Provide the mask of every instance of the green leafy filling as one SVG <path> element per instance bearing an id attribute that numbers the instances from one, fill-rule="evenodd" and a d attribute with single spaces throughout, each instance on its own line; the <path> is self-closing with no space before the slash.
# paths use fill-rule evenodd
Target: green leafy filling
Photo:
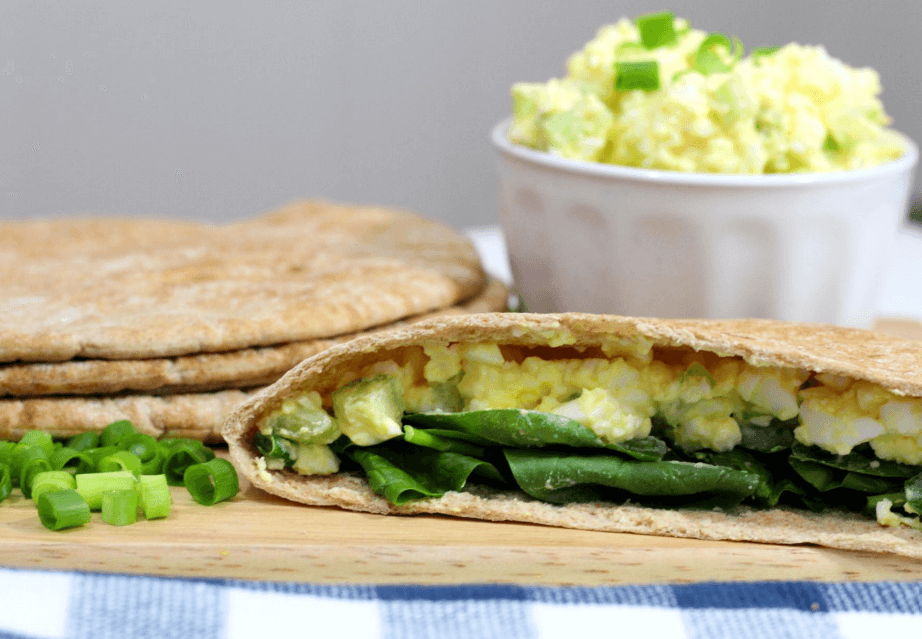
<path id="1" fill-rule="evenodd" d="M 831 508 L 844 508 L 873 515 L 877 502 L 885 498 L 908 513 L 922 512 L 922 467 L 876 459 L 868 445 L 856 447 L 850 454 L 842 456 L 796 442 L 792 434 L 798 420 L 773 420 L 766 424 L 741 423 L 742 442 L 731 451 L 685 451 L 672 440 L 669 427 L 655 419 L 653 435 L 614 444 L 605 443 L 590 430 L 568 417 L 531 410 L 500 409 L 449 413 L 413 413 L 403 415 L 403 436 L 372 446 L 356 446 L 343 436 L 330 446 L 344 461 L 343 470 L 362 472 L 374 491 L 397 506 L 419 499 L 434 498 L 478 484 L 505 490 L 516 490 L 550 503 L 627 502 L 666 508 L 730 508 L 743 503 L 760 509 L 784 504 L 819 511 Z M 286 444 L 268 436 L 258 442 L 260 449 L 291 464 Z"/>

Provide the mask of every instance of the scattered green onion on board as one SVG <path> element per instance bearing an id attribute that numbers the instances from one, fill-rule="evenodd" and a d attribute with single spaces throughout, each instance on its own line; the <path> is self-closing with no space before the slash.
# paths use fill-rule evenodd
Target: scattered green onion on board
<path id="1" fill-rule="evenodd" d="M 37 503 L 38 511 L 41 522 L 48 528 L 55 531 L 83 525 L 90 521 L 90 510 L 85 500 L 73 488 L 47 492 L 42 494 Z"/>
<path id="2" fill-rule="evenodd" d="M 203 505 L 210 506 L 233 497 L 239 490 L 238 477 L 232 464 L 224 459 L 216 458 L 204 463 L 195 464 L 188 467 L 184 474 L 184 484 L 194 500 Z"/>
<path id="3" fill-rule="evenodd" d="M 101 514 L 102 520 L 110 525 L 122 526 L 136 523 L 139 503 L 138 491 L 133 487 L 129 489 L 107 490 L 102 493 Z"/>
<path id="4" fill-rule="evenodd" d="M 215 456 L 214 451 L 197 440 L 182 438 L 157 438 L 138 432 L 129 420 L 120 420 L 105 427 L 100 433 L 92 432 L 81 433 L 57 442 L 50 433 L 37 429 L 26 432 L 19 442 L 0 441 L 0 502 L 11 496 L 15 487 L 36 503 L 41 523 L 52 531 L 82 526 L 90 521 L 92 511 L 99 511 L 102 521 L 114 525 L 123 526 L 137 522 L 139 509 L 146 520 L 169 517 L 172 504 L 170 485 L 185 485 L 194 501 L 206 506 L 233 498 L 239 491 L 239 481 L 233 464 Z"/>
<path id="5" fill-rule="evenodd" d="M 86 500 L 91 511 L 99 511 L 102 507 L 102 497 L 104 492 L 112 490 L 136 490 L 136 477 L 131 471 L 123 470 L 76 475 L 76 491 Z"/>
<path id="6" fill-rule="evenodd" d="M 167 517 L 170 513 L 172 504 L 170 490 L 164 474 L 156 475 L 142 475 L 140 479 L 140 505 L 146 519 L 150 519 Z"/>
<path id="7" fill-rule="evenodd" d="M 0 463 L 0 503 L 12 493 L 12 478 L 9 465 L 5 463 Z"/>
<path id="8" fill-rule="evenodd" d="M 34 477 L 31 489 L 31 497 L 33 501 L 37 502 L 41 495 L 45 492 L 56 490 L 71 489 L 75 489 L 76 483 L 73 475 L 65 471 L 59 470 L 52 470 L 39 473 Z"/>

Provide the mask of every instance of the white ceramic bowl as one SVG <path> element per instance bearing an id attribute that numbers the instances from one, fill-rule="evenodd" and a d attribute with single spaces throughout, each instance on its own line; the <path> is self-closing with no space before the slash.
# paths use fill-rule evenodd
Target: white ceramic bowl
<path id="1" fill-rule="evenodd" d="M 875 320 L 876 298 L 883 266 L 907 211 L 914 166 L 918 159 L 918 147 L 907 138 L 907 154 L 892 163 L 867 169 L 839 173 L 750 175 L 695 174 L 634 168 L 567 160 L 510 143 L 506 137 L 509 119 L 494 127 L 491 138 L 499 153 L 499 217 L 506 240 L 515 287 L 529 310 L 537 312 L 579 311 L 641 316 L 719 318 L 756 317 L 867 327 Z"/>

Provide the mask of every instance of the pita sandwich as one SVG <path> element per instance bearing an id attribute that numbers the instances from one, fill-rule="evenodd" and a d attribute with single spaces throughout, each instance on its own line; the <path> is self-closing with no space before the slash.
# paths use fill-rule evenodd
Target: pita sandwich
<path id="1" fill-rule="evenodd" d="M 486 280 L 475 248 L 462 233 L 446 225 L 405 212 L 370 206 L 347 206 L 307 200 L 242 222 L 220 225 L 141 219 L 86 218 L 0 223 L 0 362 L 52 362 L 76 359 L 113 359 L 167 357 L 249 348 L 325 338 L 356 332 L 455 305 L 483 289 Z"/>
<path id="2" fill-rule="evenodd" d="M 194 391 L 176 392 L 175 386 L 168 392 L 77 395 L 32 396 L 0 399 L 0 439 L 19 440 L 29 429 L 40 428 L 57 437 L 68 437 L 82 432 L 101 429 L 113 421 L 130 420 L 139 432 L 155 436 L 189 437 L 214 444 L 222 443 L 221 426 L 231 411 L 262 387 L 276 380 L 301 359 L 300 354 L 315 354 L 333 345 L 357 338 L 361 334 L 351 334 L 335 338 L 227 353 L 198 355 L 166 360 L 74 362 L 42 365 L 9 365 L 34 371 L 46 367 L 61 367 L 56 369 L 76 378 L 83 374 L 104 372 L 92 382 L 97 390 L 107 383 L 120 390 L 126 386 L 126 380 L 146 380 L 162 373 L 170 380 L 174 374 L 184 375 L 184 385 L 190 385 L 189 379 L 203 379 L 199 372 L 217 368 L 224 377 L 221 387 L 206 392 L 200 388 Z M 463 304 L 404 320 L 390 327 L 451 315 L 505 310 L 508 302 L 508 290 L 500 281 L 491 280 L 483 291 Z M 130 377 L 130 372 L 146 369 L 148 377 Z M 208 386 L 216 381 L 212 374 Z M 369 331 L 386 330 L 381 327 Z"/>
<path id="3" fill-rule="evenodd" d="M 919 504 L 922 463 L 922 343 L 877 333 L 820 325 L 793 324 L 764 320 L 660 320 L 598 315 L 505 313 L 446 317 L 368 336 L 335 346 L 299 364 L 276 383 L 245 400 L 228 419 L 222 431 L 235 465 L 256 487 L 296 502 L 382 514 L 407 515 L 426 513 L 597 530 L 708 539 L 803 544 L 922 557 L 922 531 L 913 504 Z"/>
<path id="4" fill-rule="evenodd" d="M 199 353 L 174 357 L 109 360 L 101 359 L 75 359 L 64 362 L 0 364 L 0 396 L 27 398 L 68 395 L 98 395 L 118 393 L 202 393 L 208 391 L 259 387 L 271 384 L 301 361 L 333 345 L 357 337 L 357 333 L 214 353 Z M 491 278 L 484 288 L 473 297 L 453 306 L 403 320 L 409 322 L 450 314 L 504 311 L 508 306 L 508 290 L 502 282 Z M 371 327 L 369 331 L 394 327 L 391 323 L 385 327 Z"/>

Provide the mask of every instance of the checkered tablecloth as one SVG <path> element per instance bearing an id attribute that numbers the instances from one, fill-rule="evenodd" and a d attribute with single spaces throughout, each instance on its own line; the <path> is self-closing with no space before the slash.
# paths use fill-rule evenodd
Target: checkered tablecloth
<path id="1" fill-rule="evenodd" d="M 595 637 L 742 639 L 752 637 L 768 638 L 867 639 L 883 637 L 906 639 L 922 636 L 922 583 L 842 583 L 780 582 L 566 588 L 474 584 L 450 586 L 336 585 L 189 579 L 0 569 L 0 639 L 63 638 L 116 639 L 308 637 L 337 638 L 519 638 L 562 637 L 584 639 Z"/>

